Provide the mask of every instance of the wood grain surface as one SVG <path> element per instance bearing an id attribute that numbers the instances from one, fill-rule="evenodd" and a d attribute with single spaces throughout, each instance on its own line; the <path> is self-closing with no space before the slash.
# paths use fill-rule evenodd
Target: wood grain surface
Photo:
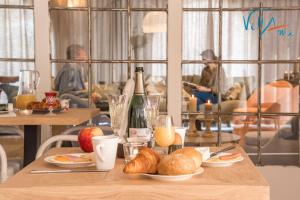
<path id="1" fill-rule="evenodd" d="M 19 115 L 18 113 L 16 117 L 1 117 L 0 120 L 0 125 L 77 125 L 94 117 L 100 113 L 99 109 L 79 108 L 73 109 L 71 109 L 66 112 L 62 112 L 52 116 L 50 116 L 46 114 L 33 114 L 29 116 Z"/>
<path id="2" fill-rule="evenodd" d="M 239 200 L 243 199 L 248 200 L 269 200 L 270 196 L 269 191 L 269 185 L 255 167 L 242 149 L 237 147 L 245 158 L 245 160 L 230 167 L 224 168 L 204 168 L 204 174 L 194 176 L 191 180 L 175 182 L 166 182 L 149 179 L 139 175 L 129 175 L 123 174 L 122 170 L 124 166 L 123 160 L 117 160 L 114 170 L 107 172 L 71 173 L 61 174 L 29 174 L 29 170 L 58 169 L 45 163 L 42 158 L 30 164 L 16 175 L 0 186 L 0 199 L 10 200 L 17 199 L 32 200 L 53 199 L 57 200 L 64 199 L 83 199 L 87 200 L 98 199 L 136 199 L 140 200 L 145 199 L 158 199 L 162 200 L 169 199 L 206 199 Z M 80 152 L 79 148 L 62 148 L 60 149 L 54 149 L 49 151 L 48 155 L 76 152 Z"/>

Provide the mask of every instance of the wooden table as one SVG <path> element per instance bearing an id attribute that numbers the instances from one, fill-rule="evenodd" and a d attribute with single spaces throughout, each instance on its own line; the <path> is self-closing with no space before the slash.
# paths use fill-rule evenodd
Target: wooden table
<path id="1" fill-rule="evenodd" d="M 35 155 L 40 144 L 41 133 L 40 132 L 40 125 L 77 125 L 82 123 L 94 117 L 99 114 L 99 109 L 91 109 L 83 108 L 81 109 L 70 109 L 69 111 L 60 113 L 56 115 L 50 116 L 46 114 L 33 114 L 29 116 L 25 116 L 17 114 L 17 117 L 0 117 L 0 125 L 24 125 L 24 167 L 35 159 Z"/>
<path id="2" fill-rule="evenodd" d="M 204 168 L 204 174 L 194 176 L 191 180 L 175 182 L 166 182 L 149 179 L 136 175 L 129 175 L 123 174 L 122 170 L 124 165 L 122 160 L 117 160 L 114 170 L 107 172 L 71 173 L 59 174 L 29 174 L 29 170 L 58 169 L 56 167 L 48 165 L 41 158 L 33 162 L 16 175 L 0 186 L 0 199 L 10 200 L 15 199 L 41 200 L 46 199 L 56 199 L 54 200 L 70 199 L 74 200 L 79 199 L 122 199 L 141 200 L 152 199 L 167 200 L 182 199 L 186 200 L 193 199 L 202 200 L 200 199 L 245 200 L 269 200 L 270 196 L 269 185 L 252 163 L 243 150 L 238 145 L 238 150 L 242 152 L 245 160 L 230 167 L 224 168 Z M 58 154 L 63 153 L 80 152 L 79 148 L 62 148 L 58 149 L 53 149 L 49 151 L 48 155 Z"/>
<path id="3" fill-rule="evenodd" d="M 215 132 L 213 132 L 214 136 L 215 137 L 209 138 L 202 137 L 203 133 L 204 132 L 199 132 L 199 136 L 186 136 L 185 141 L 185 145 L 188 146 L 215 146 L 217 143 L 217 133 Z M 235 134 L 229 133 L 221 132 L 221 142 L 222 144 L 231 143 L 239 143 L 240 140 L 240 136 Z"/>

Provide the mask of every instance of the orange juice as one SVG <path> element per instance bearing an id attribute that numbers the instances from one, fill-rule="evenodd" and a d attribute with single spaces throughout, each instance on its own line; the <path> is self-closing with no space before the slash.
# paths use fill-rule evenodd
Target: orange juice
<path id="1" fill-rule="evenodd" d="M 16 100 L 16 108 L 21 109 L 21 110 L 26 109 L 28 105 L 32 102 L 36 101 L 36 96 L 31 94 L 26 94 L 22 95 L 17 95 Z"/>
<path id="2" fill-rule="evenodd" d="M 155 132 L 154 134 L 156 143 L 160 146 L 163 147 L 167 147 L 174 143 L 175 137 L 175 128 L 173 127 L 157 127 L 156 129 L 155 127 Z"/>

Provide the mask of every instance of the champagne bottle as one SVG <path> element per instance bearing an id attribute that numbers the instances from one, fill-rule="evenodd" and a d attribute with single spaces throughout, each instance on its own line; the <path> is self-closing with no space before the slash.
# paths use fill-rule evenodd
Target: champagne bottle
<path id="1" fill-rule="evenodd" d="M 128 118 L 129 116 L 128 123 L 128 127 L 129 137 L 141 137 L 145 139 L 150 140 L 150 133 L 148 129 L 147 128 L 147 123 L 144 111 L 145 107 L 146 107 L 147 99 L 145 92 L 144 86 L 143 71 L 143 67 L 136 67 L 135 72 L 135 89 L 133 97 L 132 97 L 129 109 Z"/>

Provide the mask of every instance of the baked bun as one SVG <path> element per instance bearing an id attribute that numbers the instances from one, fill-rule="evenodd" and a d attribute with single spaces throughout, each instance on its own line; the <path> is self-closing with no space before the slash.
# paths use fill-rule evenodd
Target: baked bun
<path id="1" fill-rule="evenodd" d="M 182 147 L 182 141 L 181 136 L 177 133 L 175 133 L 175 139 L 172 145 L 169 146 L 168 151 L 169 154 L 177 150 L 177 149 L 181 149 Z"/>
<path id="2" fill-rule="evenodd" d="M 173 144 L 174 145 L 181 145 L 182 144 L 182 140 L 181 136 L 177 133 L 175 133 L 175 138 Z"/>
<path id="3" fill-rule="evenodd" d="M 183 154 L 170 154 L 172 155 L 168 155 L 163 158 L 158 165 L 158 173 L 162 175 L 181 175 L 194 173 L 197 168 L 196 167 L 194 160 Z"/>
<path id="4" fill-rule="evenodd" d="M 200 153 L 192 147 L 184 147 L 184 148 L 176 150 L 176 151 L 171 154 L 183 154 L 189 158 L 193 159 L 195 163 L 197 169 L 198 168 L 201 166 L 202 162 L 202 157 L 201 153 Z"/>

